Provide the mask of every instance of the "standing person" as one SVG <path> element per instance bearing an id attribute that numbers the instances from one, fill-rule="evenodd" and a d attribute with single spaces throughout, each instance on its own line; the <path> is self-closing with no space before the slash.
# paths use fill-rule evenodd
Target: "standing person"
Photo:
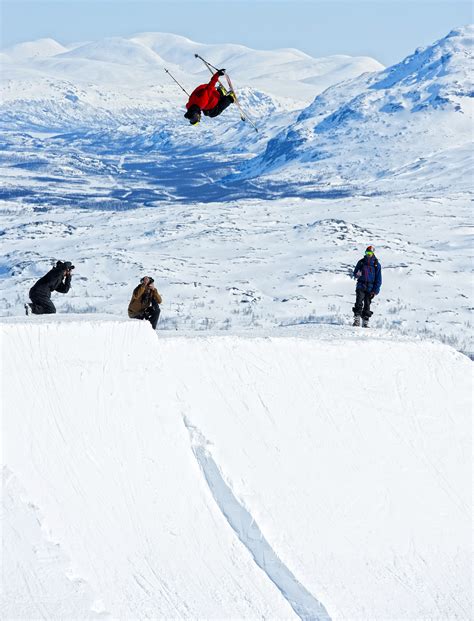
<path id="1" fill-rule="evenodd" d="M 154 279 L 150 277 L 146 276 L 141 279 L 139 284 L 134 290 L 128 308 L 128 314 L 130 318 L 141 319 L 147 319 L 151 324 L 155 331 L 160 314 L 160 308 L 159 306 L 162 302 L 162 298 L 154 285 Z"/>
<path id="2" fill-rule="evenodd" d="M 235 97 L 232 91 L 226 92 L 222 86 L 216 87 L 219 77 L 225 75 L 225 69 L 221 69 L 214 74 L 209 83 L 200 85 L 192 92 L 186 105 L 187 111 L 184 115 L 189 121 L 191 125 L 196 125 L 201 121 L 201 112 L 206 116 L 215 117 L 222 113 L 227 107 L 235 101 Z"/>
<path id="3" fill-rule="evenodd" d="M 362 326 L 367 328 L 369 325 L 369 320 L 373 313 L 369 308 L 373 299 L 379 293 L 382 282 L 382 275 L 381 266 L 375 255 L 375 248 L 370 244 L 365 251 L 365 256 L 359 260 L 354 269 L 353 276 L 357 280 L 356 293 L 356 302 L 353 308 L 354 318 L 353 326 L 360 326 L 361 316 L 362 318 Z"/>
<path id="4" fill-rule="evenodd" d="M 51 300 L 51 293 L 55 291 L 66 294 L 70 289 L 72 274 L 74 267 L 70 261 L 65 262 L 57 261 L 56 266 L 52 269 L 35 283 L 28 293 L 31 300 L 31 304 L 25 304 L 25 309 L 27 316 L 30 311 L 34 314 L 52 314 L 56 313 L 56 309 Z"/>

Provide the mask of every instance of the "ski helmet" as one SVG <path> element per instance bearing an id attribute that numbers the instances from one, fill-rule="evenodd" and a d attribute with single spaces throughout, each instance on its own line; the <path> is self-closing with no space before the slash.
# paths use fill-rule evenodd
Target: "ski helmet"
<path id="1" fill-rule="evenodd" d="M 375 253 L 375 249 L 374 246 L 370 245 L 366 248 L 365 254 L 369 256 L 371 256 Z"/>
<path id="2" fill-rule="evenodd" d="M 195 125 L 199 123 L 201 119 L 201 109 L 196 105 L 192 105 L 187 111 L 184 115 L 184 117 L 188 119 L 191 125 Z"/>

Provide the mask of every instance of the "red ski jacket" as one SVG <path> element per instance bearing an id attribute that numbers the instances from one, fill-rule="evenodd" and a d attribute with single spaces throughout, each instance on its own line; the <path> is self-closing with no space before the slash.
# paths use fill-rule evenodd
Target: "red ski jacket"
<path id="1" fill-rule="evenodd" d="M 187 109 L 196 104 L 201 110 L 210 110 L 218 104 L 220 97 L 219 93 L 215 87 L 219 77 L 217 73 L 215 73 L 209 83 L 200 85 L 191 93 L 189 100 L 186 105 Z"/>

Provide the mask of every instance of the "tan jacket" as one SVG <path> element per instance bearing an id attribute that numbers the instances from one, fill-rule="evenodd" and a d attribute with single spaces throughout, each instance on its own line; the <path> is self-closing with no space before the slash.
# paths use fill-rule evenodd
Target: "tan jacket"
<path id="1" fill-rule="evenodd" d="M 149 289 L 146 284 L 141 284 L 134 289 L 128 308 L 128 314 L 131 319 L 143 313 L 151 304 L 153 297 L 160 305 L 162 302 L 162 298 L 156 289 Z"/>

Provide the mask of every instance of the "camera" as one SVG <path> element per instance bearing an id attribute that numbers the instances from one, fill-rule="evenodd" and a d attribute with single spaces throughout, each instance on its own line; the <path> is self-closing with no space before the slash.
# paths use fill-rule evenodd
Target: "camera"
<path id="1" fill-rule="evenodd" d="M 56 268 L 60 268 L 61 269 L 70 271 L 74 269 L 75 269 L 75 267 L 71 262 L 67 261 L 63 262 L 64 261 L 57 261 L 56 266 Z"/>

